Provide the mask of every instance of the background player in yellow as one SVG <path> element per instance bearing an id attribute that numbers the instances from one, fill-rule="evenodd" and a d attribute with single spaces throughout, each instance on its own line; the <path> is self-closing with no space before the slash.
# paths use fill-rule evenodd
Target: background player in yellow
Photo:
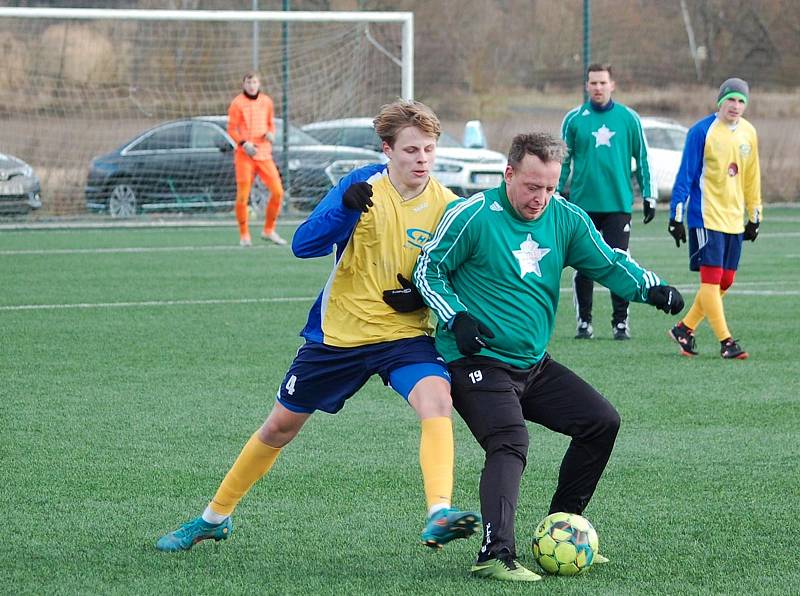
<path id="1" fill-rule="evenodd" d="M 269 471 L 283 448 L 291 442 L 315 410 L 337 413 L 374 373 L 412 406 L 421 422 L 419 456 L 428 511 L 422 542 L 436 548 L 454 539 L 468 537 L 480 528 L 480 515 L 451 507 L 454 449 L 451 418 L 450 377 L 445 363 L 434 347 L 428 310 L 409 280 L 422 244 L 428 239 L 454 195 L 431 176 L 440 129 L 438 118 L 427 106 L 417 102 L 399 101 L 383 106 L 374 123 L 389 162 L 356 169 L 331 190 L 294 235 L 291 248 L 298 258 L 325 256 L 336 250 L 336 261 L 328 281 L 312 307 L 301 335 L 305 338 L 278 391 L 276 403 L 262 426 L 252 435 L 201 516 L 158 539 L 156 547 L 163 551 L 189 550 L 197 541 L 226 539 L 232 531 L 231 515 L 237 504 L 259 478 Z M 387 512 L 385 520 L 363 531 L 379 531 L 382 525 L 402 523 Z"/>
<path id="2" fill-rule="evenodd" d="M 690 269 L 700 273 L 700 288 L 690 309 L 682 321 L 669 331 L 670 337 L 679 344 L 683 355 L 697 356 L 694 331 L 705 317 L 720 342 L 720 355 L 726 359 L 745 359 L 749 355 L 731 336 L 724 312 L 722 298 L 733 283 L 740 257 L 743 240 L 755 241 L 759 231 L 762 209 L 757 131 L 743 116 L 749 101 L 749 84 L 740 78 L 729 78 L 721 84 L 717 99 L 718 111 L 695 123 L 688 132 L 680 167 L 673 189 L 668 230 L 678 245 L 687 240 L 685 222 L 689 229 L 688 237 Z"/>
<path id="3" fill-rule="evenodd" d="M 237 144 L 234 156 L 235 173 L 237 186 L 235 210 L 240 236 L 240 246 L 251 246 L 248 219 L 248 205 L 251 188 L 256 175 L 260 177 L 271 194 L 266 210 L 264 227 L 261 234 L 261 238 L 283 246 L 287 242 L 276 233 L 275 227 L 282 203 L 284 193 L 279 173 L 272 157 L 272 144 L 275 139 L 274 107 L 272 99 L 260 90 L 260 78 L 256 72 L 248 72 L 243 77 L 242 92 L 234 98 L 228 109 L 228 132 Z"/>

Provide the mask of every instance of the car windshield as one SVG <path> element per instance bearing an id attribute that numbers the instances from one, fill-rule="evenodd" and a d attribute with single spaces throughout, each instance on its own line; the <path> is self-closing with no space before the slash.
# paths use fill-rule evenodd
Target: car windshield
<path id="1" fill-rule="evenodd" d="M 645 134 L 649 148 L 678 151 L 682 151 L 685 143 L 686 131 L 679 129 L 654 127 L 645 129 Z"/>
<path id="2" fill-rule="evenodd" d="M 316 139 L 293 125 L 290 125 L 290 132 L 288 141 L 290 145 L 318 145 L 321 143 Z M 283 141 L 283 122 L 279 119 L 275 119 L 276 129 L 276 136 L 274 144 L 279 146 Z"/>
<path id="3" fill-rule="evenodd" d="M 439 147 L 448 148 L 463 148 L 462 142 L 461 143 L 451 136 L 444 132 L 442 132 L 437 144 Z"/>
<path id="4" fill-rule="evenodd" d="M 289 145 L 319 145 L 320 141 L 291 124 L 290 126 Z M 274 145 L 279 146 L 283 143 L 283 120 L 275 118 L 276 134 Z M 223 117 L 214 117 L 206 119 L 223 129 L 227 129 L 227 119 Z"/>

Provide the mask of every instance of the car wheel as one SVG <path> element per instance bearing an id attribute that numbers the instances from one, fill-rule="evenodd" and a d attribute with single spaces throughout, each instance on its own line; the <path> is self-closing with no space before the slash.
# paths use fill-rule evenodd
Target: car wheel
<path id="1" fill-rule="evenodd" d="M 113 187 L 109 196 L 108 206 L 108 210 L 111 217 L 120 218 L 131 217 L 135 215 L 137 201 L 136 192 L 129 184 L 121 183 Z"/>
<path id="2" fill-rule="evenodd" d="M 265 212 L 270 193 L 261 180 L 257 178 L 252 186 L 250 196 L 250 204 L 255 213 L 260 216 L 263 216 Z"/>

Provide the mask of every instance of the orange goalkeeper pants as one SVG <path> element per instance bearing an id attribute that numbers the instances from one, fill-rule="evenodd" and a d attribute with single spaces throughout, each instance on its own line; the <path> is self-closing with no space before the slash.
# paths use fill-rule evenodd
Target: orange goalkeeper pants
<path id="1" fill-rule="evenodd" d="M 246 155 L 237 154 L 234 158 L 236 182 L 237 186 L 235 212 L 241 236 L 249 234 L 248 219 L 248 204 L 252 185 L 256 175 L 260 177 L 269 191 L 270 196 L 266 211 L 263 233 L 268 234 L 274 231 L 276 222 L 281 209 L 284 191 L 282 186 L 279 172 L 273 160 L 254 160 Z"/>

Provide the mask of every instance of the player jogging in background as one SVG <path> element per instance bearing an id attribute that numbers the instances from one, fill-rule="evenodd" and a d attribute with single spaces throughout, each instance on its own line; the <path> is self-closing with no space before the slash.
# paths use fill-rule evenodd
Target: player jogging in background
<path id="1" fill-rule="evenodd" d="M 365 166 L 348 174 L 331 190 L 293 236 L 292 250 L 300 258 L 321 257 L 336 251 L 336 260 L 332 274 L 312 307 L 301 335 L 305 338 L 278 391 L 277 400 L 263 425 L 253 434 L 202 515 L 159 539 L 156 546 L 161 551 L 189 550 L 198 540 L 227 538 L 232 530 L 231 513 L 256 481 L 270 470 L 280 453 L 317 409 L 334 414 L 376 373 L 414 409 L 421 422 L 419 456 L 428 511 L 422 542 L 436 548 L 454 539 L 468 537 L 480 528 L 480 515 L 452 508 L 454 449 L 451 415 L 450 380 L 446 365 L 434 348 L 429 312 L 409 280 L 422 244 L 428 239 L 454 195 L 431 176 L 440 129 L 438 118 L 427 106 L 417 102 L 399 101 L 383 106 L 374 123 L 390 163 Z M 402 523 L 387 516 L 378 525 Z"/>
<path id="2" fill-rule="evenodd" d="M 244 75 L 242 92 L 234 98 L 228 109 L 228 132 L 237 145 L 234 156 L 235 173 L 237 190 L 236 195 L 235 212 L 239 229 L 241 247 L 246 247 L 252 244 L 248 223 L 249 199 L 252 185 L 256 175 L 260 177 L 269 191 L 270 197 L 266 208 L 265 221 L 261 236 L 265 240 L 284 246 L 287 242 L 274 230 L 281 207 L 284 193 L 279 172 L 272 158 L 272 145 L 275 140 L 276 128 L 274 118 L 274 108 L 272 99 L 260 90 L 260 78 L 256 72 L 249 72 Z"/>
<path id="3" fill-rule="evenodd" d="M 526 466 L 529 438 L 526 420 L 571 437 L 571 442 L 563 458 L 549 512 L 582 513 L 590 501 L 612 451 L 621 420 L 616 410 L 597 390 L 546 353 L 555 322 L 562 270 L 571 266 L 629 300 L 648 303 L 674 315 L 684 306 L 679 292 L 630 259 L 626 252 L 608 247 L 584 211 L 559 196 L 553 197 L 565 151 L 564 143 L 547 133 L 518 134 L 513 140 L 502 185 L 450 205 L 431 239 L 423 248 L 414 273 L 414 282 L 438 319 L 436 347 L 450 365 L 453 404 L 486 454 L 480 481 L 483 544 L 471 569 L 472 576 L 507 581 L 537 581 L 541 577 L 519 564 L 516 552 L 514 522 L 523 470 Z M 597 554 L 595 562 L 605 561 Z"/>
<path id="4" fill-rule="evenodd" d="M 586 89 L 590 97 L 589 101 L 568 112 L 562 122 L 561 135 L 567 145 L 568 153 L 562 167 L 558 189 L 563 196 L 586 211 L 607 244 L 612 247 L 627 251 L 629 246 L 633 203 L 632 172 L 632 159 L 636 161 L 636 176 L 643 199 L 643 223 L 647 224 L 654 218 L 657 188 L 650 172 L 646 141 L 638 114 L 630 108 L 612 99 L 615 86 L 610 65 L 592 64 L 587 69 Z M 593 296 L 593 281 L 578 270 L 574 276 L 574 297 L 577 321 L 576 339 L 591 339 L 593 335 L 592 318 Z M 630 338 L 628 309 L 628 301 L 612 293 L 612 331 L 614 340 L 626 340 Z M 571 173 L 569 192 L 565 190 Z"/>
<path id="5" fill-rule="evenodd" d="M 758 235 L 762 212 L 758 142 L 755 128 L 742 116 L 749 102 L 749 86 L 743 79 L 730 78 L 720 86 L 717 99 L 718 111 L 695 123 L 688 132 L 680 166 L 672 192 L 668 230 L 678 246 L 687 240 L 686 226 L 688 226 L 689 268 L 700 273 L 700 288 L 691 307 L 682 321 L 669 331 L 670 337 L 679 344 L 682 355 L 693 356 L 698 354 L 694 332 L 705 317 L 719 342 L 721 357 L 727 359 L 746 359 L 748 354 L 731 335 L 724 312 L 722 298 L 733 284 L 740 257 L 743 240 L 755 241 Z"/>

